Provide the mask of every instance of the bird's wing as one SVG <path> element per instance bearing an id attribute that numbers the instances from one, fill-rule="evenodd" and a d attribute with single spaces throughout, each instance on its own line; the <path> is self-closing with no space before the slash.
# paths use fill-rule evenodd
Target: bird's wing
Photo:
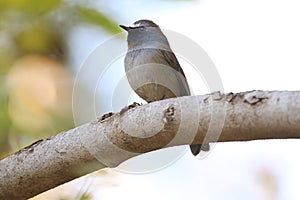
<path id="1" fill-rule="evenodd" d="M 185 96 L 190 95 L 190 92 L 187 80 L 186 79 L 185 75 L 175 55 L 172 51 L 173 50 L 167 50 L 160 49 L 156 50 L 160 52 L 157 54 L 163 56 L 162 60 L 166 60 L 167 64 L 172 67 L 172 69 L 179 73 L 176 73 L 176 76 L 181 89 L 181 96 Z"/>

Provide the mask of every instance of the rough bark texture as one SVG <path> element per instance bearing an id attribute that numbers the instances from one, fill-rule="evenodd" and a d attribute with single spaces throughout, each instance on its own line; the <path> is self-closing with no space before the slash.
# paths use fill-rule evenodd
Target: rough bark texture
<path id="1" fill-rule="evenodd" d="M 120 113 L 109 113 L 94 121 L 71 130 L 60 133 L 52 137 L 38 141 L 0 161 L 0 199 L 26 199 L 61 184 L 98 169 L 106 167 L 115 167 L 125 160 L 142 153 L 166 147 L 187 144 L 199 144 L 205 142 L 245 141 L 261 139 L 294 138 L 300 138 L 300 92 L 275 91 L 271 92 L 261 91 L 252 91 L 250 92 L 222 94 L 218 93 L 199 96 L 191 96 L 165 100 L 141 106 L 135 104 L 122 109 Z"/>

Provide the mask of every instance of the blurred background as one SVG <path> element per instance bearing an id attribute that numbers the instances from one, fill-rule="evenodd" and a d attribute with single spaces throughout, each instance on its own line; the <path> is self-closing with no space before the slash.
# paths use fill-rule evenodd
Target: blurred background
<path id="1" fill-rule="evenodd" d="M 39 139 L 48 137 L 75 126 L 72 114 L 72 93 L 74 80 L 82 64 L 93 50 L 114 35 L 121 32 L 117 24 L 129 25 L 140 19 L 151 19 L 165 29 L 174 30 L 193 40 L 203 48 L 214 62 L 220 74 L 226 92 L 238 92 L 256 89 L 269 90 L 299 90 L 300 48 L 300 11 L 300 3 L 294 0 L 255 0 L 251 1 L 231 0 L 163 0 L 145 1 L 117 0 L 113 1 L 63 0 L 0 0 L 0 157 L 3 158 L 23 147 Z M 297 154 L 300 143 L 296 140 L 276 140 L 218 144 L 204 159 L 200 160 L 193 157 L 188 152 L 171 165 L 161 170 L 144 174 L 128 174 L 116 169 L 102 170 L 70 182 L 40 195 L 33 199 L 192 199 L 299 199 L 300 193 L 298 189 L 300 174 L 298 170 L 300 166 Z M 99 116 L 108 111 L 105 90 L 97 100 Z M 193 74 L 183 67 L 191 86 L 197 88 L 197 84 L 202 84 L 203 80 L 193 80 Z M 81 83 L 82 95 L 94 92 L 95 88 L 90 88 L 89 81 Z M 117 73 L 124 74 L 123 66 L 118 66 L 121 70 Z M 141 165 L 138 161 L 133 160 L 130 164 Z M 119 39 L 126 46 L 126 37 Z M 129 102 L 122 102 L 124 107 Z M 112 83 L 106 82 L 107 87 Z"/>
<path id="2" fill-rule="evenodd" d="M 73 81 L 80 64 L 74 64 L 72 57 L 77 51 L 72 44 L 74 43 L 72 34 L 79 28 L 83 28 L 87 32 L 82 32 L 82 36 L 75 37 L 75 40 L 79 40 L 89 34 L 91 29 L 100 33 L 102 32 L 108 36 L 117 33 L 119 29 L 113 18 L 113 12 L 103 13 L 104 7 L 98 10 L 94 8 L 96 4 L 86 1 L 74 1 L 52 0 L 45 1 L 29 0 L 5 0 L 0 2 L 0 74 L 1 88 L 0 105 L 1 109 L 0 122 L 1 126 L 0 143 L 0 147 L 1 157 L 26 145 L 39 138 L 44 138 L 57 133 L 62 130 L 68 129 L 74 126 L 72 116 L 72 97 Z M 79 62 L 83 62 L 84 56 L 77 55 Z M 81 41 L 89 40 L 87 37 Z"/>

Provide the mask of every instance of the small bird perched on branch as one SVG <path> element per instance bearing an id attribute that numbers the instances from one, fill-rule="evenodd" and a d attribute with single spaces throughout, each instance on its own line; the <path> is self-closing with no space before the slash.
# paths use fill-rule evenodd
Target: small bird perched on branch
<path id="1" fill-rule="evenodd" d="M 162 32 L 158 25 L 149 20 L 140 20 L 135 22 L 134 22 L 132 26 L 128 26 L 120 25 L 121 28 L 128 32 L 127 43 L 128 41 L 128 51 L 125 58 L 125 70 L 128 81 L 133 90 L 143 99 L 149 103 L 155 101 L 164 99 L 190 95 L 189 87 L 184 73 L 175 55 L 172 50 L 166 37 Z M 190 145 L 193 155 L 197 155 L 203 147 L 197 144 L 198 145 Z"/>

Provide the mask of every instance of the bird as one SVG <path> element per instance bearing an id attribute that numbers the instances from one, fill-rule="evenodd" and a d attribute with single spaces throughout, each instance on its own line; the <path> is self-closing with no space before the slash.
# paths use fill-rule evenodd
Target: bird
<path id="1" fill-rule="evenodd" d="M 136 21 L 130 26 L 121 25 L 119 26 L 127 32 L 127 40 L 128 48 L 124 62 L 125 70 L 128 82 L 134 92 L 148 103 L 155 101 L 172 98 L 191 95 L 188 83 L 184 73 L 176 57 L 171 48 L 167 38 L 163 33 L 158 25 L 150 20 L 144 19 Z M 203 150 L 207 149 L 207 145 L 193 144 L 190 147 L 192 154 L 196 156 Z"/>

